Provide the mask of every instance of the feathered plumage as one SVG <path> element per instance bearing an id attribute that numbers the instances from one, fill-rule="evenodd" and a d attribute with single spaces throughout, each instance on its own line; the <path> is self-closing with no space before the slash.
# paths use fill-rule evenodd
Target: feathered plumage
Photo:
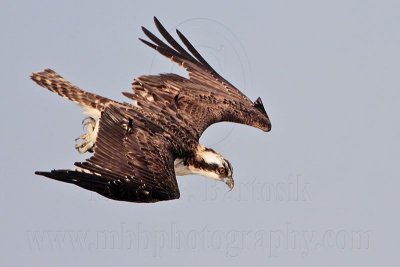
<path id="1" fill-rule="evenodd" d="M 143 96 L 148 100 L 171 103 L 174 103 L 180 115 L 192 123 L 192 127 L 196 130 L 199 138 L 205 129 L 214 123 L 224 121 L 234 122 L 256 127 L 264 131 L 270 131 L 271 125 L 267 114 L 260 98 L 253 102 L 235 87 L 221 76 L 212 68 L 192 45 L 182 33 L 177 30 L 177 34 L 189 51 L 187 51 L 170 35 L 156 18 L 154 18 L 155 24 L 161 34 L 169 44 L 169 45 L 161 40 L 144 27 L 142 27 L 144 33 L 153 43 L 140 39 L 144 43 L 178 64 L 187 70 L 189 74 L 189 79 L 180 76 L 175 74 L 165 74 L 154 76 L 141 76 L 135 79 L 132 85 L 135 94 L 131 96 L 134 100 L 139 95 Z"/>
<path id="2" fill-rule="evenodd" d="M 232 169 L 231 164 L 218 153 L 199 144 L 199 139 L 204 130 L 212 124 L 223 121 L 229 121 L 249 125 L 268 132 L 271 128 L 270 121 L 260 98 L 253 102 L 216 72 L 204 59 L 181 32 L 177 31 L 178 36 L 187 49 L 183 48 L 165 29 L 155 17 L 155 25 L 167 44 L 143 27 L 143 31 L 151 42 L 141 39 L 141 41 L 186 69 L 190 75 L 188 79 L 175 74 L 163 74 L 154 76 L 141 76 L 135 79 L 132 84 L 133 93 L 128 92 L 122 93 L 135 102 L 129 103 L 121 103 L 84 91 L 65 80 L 61 76 L 49 69 L 42 72 L 32 74 L 31 78 L 40 85 L 82 106 L 86 112 L 96 119 L 88 122 L 90 131 L 80 137 L 85 142 L 77 148 L 81 152 L 94 150 L 94 154 L 84 162 L 75 163 L 77 168 L 72 170 L 57 170 L 36 173 L 56 180 L 74 184 L 112 199 L 136 202 L 153 202 L 180 198 L 175 175 L 199 174 L 223 181 L 233 188 Z"/>

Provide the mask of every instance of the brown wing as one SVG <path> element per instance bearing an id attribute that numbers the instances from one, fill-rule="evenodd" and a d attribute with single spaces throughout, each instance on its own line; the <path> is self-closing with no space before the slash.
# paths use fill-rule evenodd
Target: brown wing
<path id="1" fill-rule="evenodd" d="M 143 31 L 153 43 L 140 39 L 144 43 L 183 67 L 189 72 L 189 79 L 173 74 L 167 74 L 155 76 L 142 76 L 134 80 L 133 85 L 133 89 L 136 96 L 140 95 L 151 101 L 159 101 L 173 103 L 177 106 L 179 114 L 188 120 L 193 122 L 191 127 L 196 128 L 199 137 L 207 127 L 216 122 L 225 121 L 235 122 L 256 127 L 264 131 L 270 131 L 271 125 L 260 98 L 253 102 L 235 87 L 218 74 L 205 60 L 181 32 L 177 31 L 179 37 L 188 50 L 184 49 L 166 30 L 156 18 L 154 20 L 157 28 L 168 44 L 161 40 L 145 28 L 143 26 Z"/>
<path id="2" fill-rule="evenodd" d="M 54 170 L 50 172 L 38 172 L 36 173 L 57 180 L 74 184 L 89 190 L 94 191 L 106 197 L 117 200 L 136 202 L 154 202 L 158 201 L 176 199 L 180 196 L 174 170 L 174 157 L 171 151 L 169 142 L 162 135 L 163 130 L 139 113 L 127 108 L 112 105 L 104 110 L 101 117 L 94 155 L 85 162 L 74 164 L 79 168 L 75 170 Z"/>

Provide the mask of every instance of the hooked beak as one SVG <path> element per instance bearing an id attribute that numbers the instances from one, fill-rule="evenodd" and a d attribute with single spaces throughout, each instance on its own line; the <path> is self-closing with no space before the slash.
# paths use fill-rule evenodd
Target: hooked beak
<path id="1" fill-rule="evenodd" d="M 224 178 L 223 180 L 229 188 L 229 192 L 230 191 L 233 189 L 234 185 L 234 181 L 232 177 L 226 177 L 228 178 Z"/>

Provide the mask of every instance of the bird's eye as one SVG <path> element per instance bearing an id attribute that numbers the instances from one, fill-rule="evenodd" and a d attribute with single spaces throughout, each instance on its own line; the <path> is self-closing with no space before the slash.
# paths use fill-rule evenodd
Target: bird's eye
<path id="1" fill-rule="evenodd" d="M 223 167 L 219 167 L 218 170 L 219 175 L 220 174 L 224 174 L 225 172 L 225 168 Z"/>

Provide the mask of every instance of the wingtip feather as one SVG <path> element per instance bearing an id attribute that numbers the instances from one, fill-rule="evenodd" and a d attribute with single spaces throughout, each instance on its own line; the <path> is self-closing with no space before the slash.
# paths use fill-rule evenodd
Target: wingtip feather
<path id="1" fill-rule="evenodd" d="M 148 41 L 141 38 L 138 38 L 140 41 L 152 48 L 157 50 L 157 48 L 158 46 Z"/>
<path id="2" fill-rule="evenodd" d="M 161 25 L 160 21 L 158 19 L 155 15 L 153 18 L 155 24 L 157 25 L 157 24 Z"/>

